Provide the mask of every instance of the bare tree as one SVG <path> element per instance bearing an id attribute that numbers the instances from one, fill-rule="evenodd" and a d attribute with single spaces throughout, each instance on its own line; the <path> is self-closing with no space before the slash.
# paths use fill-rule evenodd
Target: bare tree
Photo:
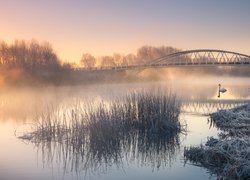
<path id="1" fill-rule="evenodd" d="M 101 66 L 104 67 L 112 67 L 116 65 L 114 61 L 114 58 L 110 56 L 105 56 L 100 59 L 102 59 L 101 62 Z"/>
<path id="2" fill-rule="evenodd" d="M 132 53 L 129 54 L 124 57 L 124 62 L 125 62 L 129 65 L 133 65 L 138 64 L 137 58 L 136 55 L 132 54 Z"/>
<path id="3" fill-rule="evenodd" d="M 114 61 L 116 65 L 121 65 L 123 62 L 123 56 L 121 54 L 117 53 L 116 52 L 113 56 Z"/>
<path id="4" fill-rule="evenodd" d="M 0 43 L 0 64 L 2 65 L 6 65 L 8 61 L 9 57 L 9 48 L 7 44 L 3 41 Z"/>
<path id="5" fill-rule="evenodd" d="M 90 54 L 86 53 L 85 52 L 82 56 L 80 63 L 85 67 L 87 68 L 91 68 L 95 66 L 96 62 L 96 61 L 95 57 Z"/>
<path id="6" fill-rule="evenodd" d="M 177 51 L 179 51 L 178 50 L 172 47 L 166 46 L 157 47 L 147 46 L 142 46 L 142 47 L 138 49 L 137 54 L 137 59 L 139 63 L 148 63 L 153 60 L 157 58 L 161 57 L 165 55 L 173 53 Z"/>

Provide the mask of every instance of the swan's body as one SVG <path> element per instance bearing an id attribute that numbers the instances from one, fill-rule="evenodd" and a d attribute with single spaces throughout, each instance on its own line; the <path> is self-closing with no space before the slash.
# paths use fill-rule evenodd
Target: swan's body
<path id="1" fill-rule="evenodd" d="M 225 88 L 221 88 L 219 91 L 223 93 L 227 91 Z"/>

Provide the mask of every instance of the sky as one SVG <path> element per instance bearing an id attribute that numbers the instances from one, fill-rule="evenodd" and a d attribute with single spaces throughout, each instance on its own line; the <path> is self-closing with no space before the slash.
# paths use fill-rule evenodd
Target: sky
<path id="1" fill-rule="evenodd" d="M 16 40 L 25 40 L 29 41 L 35 39 L 40 42 L 47 41 L 51 43 L 54 50 L 63 61 L 76 62 L 78 63 L 83 53 L 90 53 L 96 56 L 111 55 L 114 53 L 120 53 L 124 55 L 130 53 L 135 53 L 137 49 L 144 45 L 155 46 L 172 46 L 183 50 L 200 49 L 218 49 L 238 52 L 250 55 L 250 0 L 40 0 L 0 0 L 0 40 L 4 40 L 8 43 L 12 43 Z"/>

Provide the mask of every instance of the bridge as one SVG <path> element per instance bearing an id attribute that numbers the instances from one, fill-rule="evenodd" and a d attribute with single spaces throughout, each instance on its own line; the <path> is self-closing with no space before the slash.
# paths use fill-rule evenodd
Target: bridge
<path id="1" fill-rule="evenodd" d="M 79 71 L 93 71 L 118 70 L 131 70 L 135 69 L 137 70 L 151 68 L 161 68 L 170 67 L 193 66 L 202 66 L 200 67 L 209 66 L 233 66 L 246 65 L 250 65 L 250 56 L 248 55 L 243 54 L 235 52 L 227 51 L 223 50 L 207 49 L 199 49 L 197 50 L 191 50 L 172 53 L 153 60 L 149 62 L 144 64 L 130 65 L 104 66 L 106 67 L 83 68 L 78 68 L 74 70 Z"/>

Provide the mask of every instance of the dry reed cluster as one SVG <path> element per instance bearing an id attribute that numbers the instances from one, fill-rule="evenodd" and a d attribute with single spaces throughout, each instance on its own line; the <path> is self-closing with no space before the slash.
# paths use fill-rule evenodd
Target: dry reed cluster
<path id="1" fill-rule="evenodd" d="M 145 164 L 149 163 L 158 168 L 163 164 L 173 157 L 179 147 L 179 134 L 185 131 L 185 126 L 180 125 L 179 118 L 181 104 L 177 97 L 173 94 L 158 90 L 153 93 L 141 91 L 131 93 L 123 98 L 117 99 L 107 103 L 102 101 L 98 103 L 85 103 L 85 105 L 76 105 L 73 109 L 66 111 L 50 109 L 49 111 L 38 118 L 37 123 L 34 127 L 34 131 L 18 138 L 30 141 L 42 149 L 43 154 L 46 150 L 50 155 L 48 161 L 54 158 L 54 154 L 52 149 L 56 150 L 63 161 L 64 166 L 71 164 L 71 169 L 79 170 L 80 169 L 90 169 L 94 171 L 98 168 L 108 167 L 114 164 L 121 165 L 124 159 L 129 159 L 129 161 L 137 161 Z"/>

